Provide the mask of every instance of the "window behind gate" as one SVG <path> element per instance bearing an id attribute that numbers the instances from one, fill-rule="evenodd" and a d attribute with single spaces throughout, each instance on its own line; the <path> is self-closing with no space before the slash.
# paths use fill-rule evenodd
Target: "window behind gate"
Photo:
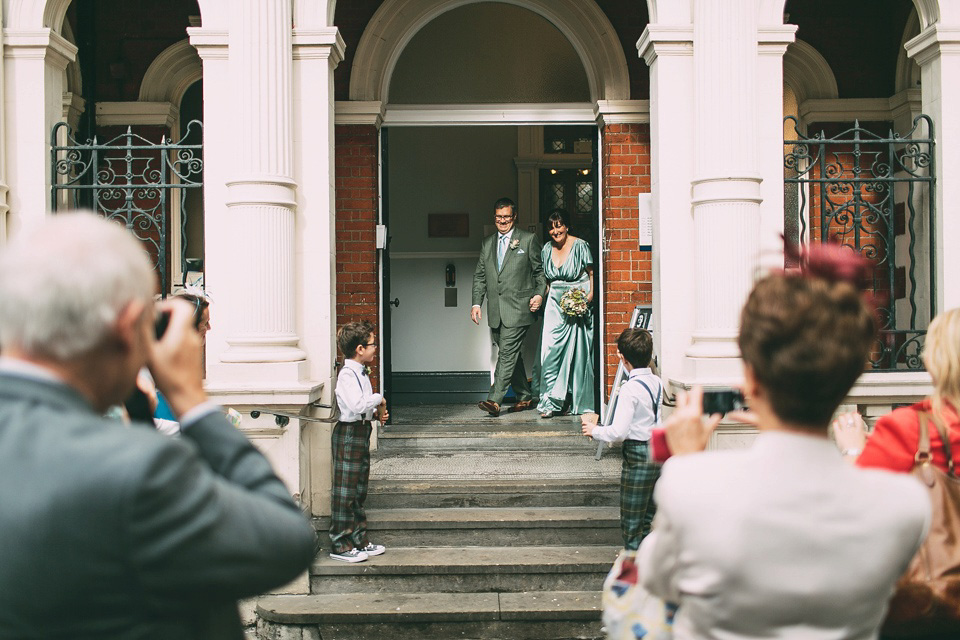
<path id="1" fill-rule="evenodd" d="M 902 136 L 889 131 L 884 137 L 856 124 L 832 137 L 820 132 L 810 137 L 801 133 L 796 119 L 792 117 L 795 139 L 785 139 L 785 235 L 795 243 L 835 242 L 871 260 L 874 265 L 872 286 L 880 324 L 880 336 L 869 358 L 872 371 L 922 370 L 920 355 L 927 326 L 935 313 L 935 198 L 934 133 L 931 118 L 922 114 L 913 120 L 913 130 Z"/>
<path id="2" fill-rule="evenodd" d="M 154 142 L 127 127 L 126 132 L 104 141 L 95 136 L 83 143 L 78 142 L 67 124 L 62 122 L 53 127 L 51 141 L 51 210 L 55 212 L 81 208 L 90 208 L 106 218 L 123 224 L 141 240 L 148 252 L 161 282 L 161 290 L 164 295 L 170 290 L 173 233 L 177 234 L 179 273 L 187 274 L 187 215 L 186 198 L 189 191 L 202 189 L 202 123 L 192 120 L 179 141 L 171 141 L 162 132 Z"/>

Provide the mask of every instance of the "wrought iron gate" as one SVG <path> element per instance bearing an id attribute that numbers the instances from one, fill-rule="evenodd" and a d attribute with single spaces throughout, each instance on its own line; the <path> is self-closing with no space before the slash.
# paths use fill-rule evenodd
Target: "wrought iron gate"
<path id="1" fill-rule="evenodd" d="M 82 144 L 76 141 L 68 124 L 61 121 L 53 128 L 51 136 L 51 210 L 55 212 L 82 207 L 92 209 L 109 219 L 121 222 L 145 244 L 161 282 L 161 290 L 164 295 L 169 291 L 168 263 L 170 248 L 168 224 L 171 203 L 178 202 L 180 211 L 181 271 L 186 272 L 187 225 L 186 197 L 189 190 L 202 188 L 202 123 L 194 119 L 187 125 L 185 134 L 176 142 L 169 141 L 164 134 L 159 143 L 153 142 L 127 128 L 126 132 L 104 142 L 99 142 L 96 136 Z M 199 143 L 186 143 L 192 138 L 200 138 Z"/>
<path id="2" fill-rule="evenodd" d="M 785 185 L 788 216 L 795 216 L 796 226 L 785 220 L 785 229 L 794 228 L 798 242 L 836 242 L 870 259 L 875 264 L 873 288 L 880 319 L 880 338 L 870 357 L 871 368 L 880 371 L 923 369 L 920 355 L 927 326 L 935 314 L 935 192 L 936 182 L 933 122 L 922 114 L 913 120 L 913 129 L 903 137 L 890 131 L 885 138 L 857 124 L 837 135 L 829 138 L 822 131 L 808 138 L 799 131 L 797 120 L 792 117 L 796 139 L 785 139 Z M 920 136 L 924 123 L 927 137 Z"/>

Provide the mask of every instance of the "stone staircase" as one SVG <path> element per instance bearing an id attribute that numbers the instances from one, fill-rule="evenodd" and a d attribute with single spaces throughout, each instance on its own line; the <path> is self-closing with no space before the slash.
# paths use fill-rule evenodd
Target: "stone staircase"
<path id="1" fill-rule="evenodd" d="M 388 546 L 385 554 L 355 565 L 332 561 L 323 550 L 310 569 L 310 595 L 262 597 L 258 606 L 258 637 L 270 640 L 419 640 L 523 639 L 556 640 L 601 638 L 600 587 L 621 546 L 618 512 L 620 449 L 609 450 L 600 461 L 594 460 L 595 446 L 579 434 L 579 418 L 569 417 L 542 420 L 532 411 L 490 419 L 474 407 L 460 406 L 397 407 L 393 425 L 382 429 L 373 459 L 367 507 L 371 541 Z M 316 525 L 324 537 L 328 519 L 319 519 Z"/>

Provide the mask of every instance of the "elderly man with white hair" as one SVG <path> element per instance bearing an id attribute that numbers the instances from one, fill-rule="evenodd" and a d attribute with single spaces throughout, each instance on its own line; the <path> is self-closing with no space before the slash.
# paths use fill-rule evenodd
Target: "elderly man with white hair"
<path id="1" fill-rule="evenodd" d="M 193 328 L 192 308 L 181 300 L 156 305 L 169 315 L 169 326 L 160 340 L 155 339 L 154 275 L 141 245 L 122 227 L 87 213 L 54 216 L 0 249 L 0 633 L 0 638 L 118 639 L 123 638 L 242 638 L 235 600 L 287 583 L 307 567 L 315 551 L 315 533 L 267 461 L 206 397 L 202 384 L 200 338 Z M 128 428 L 102 417 L 105 408 L 123 401 L 133 389 L 138 370 L 146 364 L 181 422 L 183 438 L 166 438 L 151 429 Z"/>

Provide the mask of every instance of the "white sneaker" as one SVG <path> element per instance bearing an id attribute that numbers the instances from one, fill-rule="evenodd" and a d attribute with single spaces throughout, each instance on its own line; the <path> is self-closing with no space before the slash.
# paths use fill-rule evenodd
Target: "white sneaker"
<path id="1" fill-rule="evenodd" d="M 385 546 L 371 543 L 368 543 L 368 545 L 359 550 L 365 554 L 369 557 L 381 555 L 385 552 Z"/>
<path id="2" fill-rule="evenodd" d="M 354 548 L 347 551 L 341 552 L 331 552 L 329 555 L 331 559 L 352 563 L 362 562 L 368 559 L 369 554 L 362 550 Z M 382 546 L 380 553 L 383 553 Z"/>

